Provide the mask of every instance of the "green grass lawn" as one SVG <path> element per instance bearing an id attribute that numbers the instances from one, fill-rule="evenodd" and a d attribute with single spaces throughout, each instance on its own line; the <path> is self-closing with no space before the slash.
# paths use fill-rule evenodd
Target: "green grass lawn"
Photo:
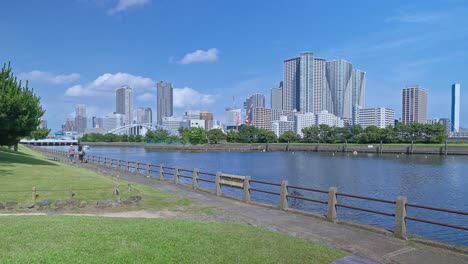
<path id="1" fill-rule="evenodd" d="M 132 209 L 151 209 L 156 210 L 166 207 L 172 206 L 181 207 L 188 206 L 192 204 L 190 200 L 176 196 L 166 192 L 146 186 L 132 183 L 132 191 L 127 190 L 127 182 L 115 179 L 110 176 L 104 176 L 90 170 L 82 168 L 78 166 L 51 160 L 25 147 L 20 146 L 20 151 L 16 152 L 0 147 L 0 202 L 4 202 L 14 201 L 20 203 L 20 206 L 32 201 L 32 187 L 36 187 L 38 196 L 36 202 L 47 199 L 53 202 L 59 200 L 69 200 L 69 187 L 72 187 L 75 201 L 115 200 L 117 198 L 113 193 L 113 184 L 117 183 L 121 199 L 124 200 L 133 195 L 141 195 L 143 198 L 139 205 Z"/>
<path id="2" fill-rule="evenodd" d="M 332 249 L 297 238 L 248 226 L 214 223 L 176 220 L 92 217 L 62 216 L 0 216 L 0 263 L 330 263 L 345 256 L 344 252 Z"/>

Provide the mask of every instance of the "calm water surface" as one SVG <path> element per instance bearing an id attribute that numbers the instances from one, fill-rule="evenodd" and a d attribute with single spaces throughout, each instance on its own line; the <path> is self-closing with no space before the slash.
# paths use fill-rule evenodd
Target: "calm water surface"
<path id="1" fill-rule="evenodd" d="M 329 186 L 336 186 L 340 192 L 391 200 L 395 200 L 397 196 L 406 196 L 409 203 L 433 206 L 463 211 L 468 211 L 468 156 L 384 155 L 368 154 L 355 156 L 344 154 L 305 152 L 203 152 L 158 151 L 146 149 L 142 147 L 92 147 L 86 154 L 143 162 L 156 165 L 177 166 L 187 169 L 199 168 L 201 171 L 214 173 L 220 171 L 231 174 L 248 175 L 257 180 L 279 183 L 283 180 L 288 180 L 290 185 L 328 190 Z M 459 230 L 410 221 L 408 220 L 408 232 L 449 242 L 468 246 L 468 231 Z M 338 207 L 338 218 L 351 220 L 374 225 L 393 230 L 393 218 Z M 468 226 L 468 217 L 409 208 L 406 210 L 410 216 L 459 225 Z M 393 205 L 342 197 L 338 197 L 338 203 L 352 205 L 391 213 L 395 210 Z M 291 198 L 290 206 L 322 214 L 326 214 L 326 206 L 305 201 L 295 201 Z M 279 205 L 279 196 L 253 192 L 252 199 Z M 296 194 L 325 201 L 328 195 L 300 191 Z M 278 187 L 261 185 L 253 183 L 251 187 L 279 191 Z M 237 190 L 226 189 L 222 192 L 239 194 Z M 214 185 L 200 184 L 213 189 Z M 203 178 L 212 179 L 208 175 Z"/>

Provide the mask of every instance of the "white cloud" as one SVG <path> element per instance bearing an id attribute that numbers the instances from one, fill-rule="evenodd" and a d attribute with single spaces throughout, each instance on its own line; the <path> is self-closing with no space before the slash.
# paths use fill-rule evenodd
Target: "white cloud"
<path id="1" fill-rule="evenodd" d="M 138 90 L 143 91 L 147 90 L 154 86 L 154 82 L 152 79 L 140 76 L 136 76 L 131 74 L 118 72 L 117 74 L 106 73 L 100 76 L 93 81 L 84 85 L 79 84 L 71 87 L 66 90 L 65 95 L 68 96 L 103 96 L 110 95 L 115 92 L 115 88 L 116 89 L 123 85 L 128 85 L 133 88 L 136 93 Z"/>
<path id="2" fill-rule="evenodd" d="M 219 53 L 218 49 L 214 48 L 211 48 L 205 51 L 203 50 L 197 50 L 191 53 L 186 54 L 182 60 L 181 59 L 180 64 L 187 64 L 199 62 L 213 62 L 218 60 L 219 58 L 218 53 Z"/>
<path id="3" fill-rule="evenodd" d="M 47 83 L 59 85 L 62 84 L 69 84 L 79 79 L 80 78 L 80 74 L 76 73 L 55 75 L 51 73 L 43 71 L 35 70 L 34 70 L 30 72 L 26 72 L 18 74 L 18 77 L 23 80 L 34 81 L 42 82 Z"/>
<path id="4" fill-rule="evenodd" d="M 112 15 L 113 14 L 124 11 L 130 8 L 134 7 L 143 6 L 150 3 L 150 0 L 119 0 L 116 6 L 112 8 L 108 11 L 108 14 Z"/>
<path id="5" fill-rule="evenodd" d="M 212 104 L 215 100 L 215 95 L 203 94 L 189 87 L 185 87 L 183 88 L 175 88 L 173 91 L 173 104 L 174 108 L 179 108 L 188 109 L 192 107 L 201 106 L 206 106 Z"/>
<path id="6" fill-rule="evenodd" d="M 156 94 L 155 92 L 153 93 L 145 93 L 138 96 L 137 95 L 137 100 L 140 101 L 144 102 L 153 101 L 155 102 L 156 100 Z"/>

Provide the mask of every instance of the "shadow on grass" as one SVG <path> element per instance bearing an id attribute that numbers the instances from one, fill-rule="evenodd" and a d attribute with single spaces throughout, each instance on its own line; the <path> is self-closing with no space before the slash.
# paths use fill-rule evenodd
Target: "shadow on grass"
<path id="1" fill-rule="evenodd" d="M 58 165 L 41 159 L 36 158 L 24 153 L 11 151 L 4 151 L 2 148 L 0 151 L 0 166 L 6 166 L 2 164 L 20 164 L 41 165 L 45 165 L 56 166 Z"/>

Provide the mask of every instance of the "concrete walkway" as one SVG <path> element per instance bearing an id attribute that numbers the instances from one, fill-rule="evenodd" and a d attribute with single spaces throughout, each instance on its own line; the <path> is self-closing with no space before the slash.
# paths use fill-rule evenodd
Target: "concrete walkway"
<path id="1" fill-rule="evenodd" d="M 282 211 L 275 208 L 246 203 L 225 197 L 216 196 L 210 193 L 194 190 L 188 186 L 178 185 L 168 181 L 160 181 L 153 178 L 147 178 L 141 175 L 128 174 L 109 169 L 98 168 L 91 164 L 83 164 L 83 166 L 94 169 L 106 174 L 118 175 L 122 179 L 147 185 L 202 203 L 207 206 L 218 208 L 223 211 L 223 222 L 243 223 L 262 228 L 279 232 L 317 242 L 352 253 L 359 256 L 364 256 L 381 263 L 436 264 L 436 263 L 455 264 L 468 263 L 468 255 L 412 242 L 402 240 L 386 235 L 346 225 L 332 223 L 310 216 Z"/>

